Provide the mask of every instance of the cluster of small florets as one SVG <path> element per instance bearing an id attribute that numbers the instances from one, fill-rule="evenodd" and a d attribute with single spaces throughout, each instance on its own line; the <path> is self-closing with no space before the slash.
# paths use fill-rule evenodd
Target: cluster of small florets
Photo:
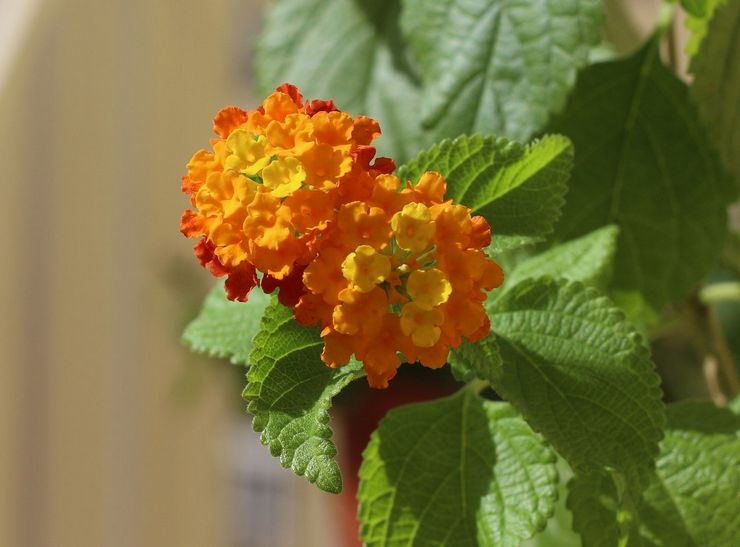
<path id="1" fill-rule="evenodd" d="M 381 133 L 375 120 L 338 111 L 330 100 L 305 102 L 296 88 L 284 83 L 254 112 L 228 107 L 217 114 L 213 126 L 219 138 L 212 141 L 212 152 L 201 150 L 192 157 L 182 190 L 190 195 L 194 209 L 184 212 L 181 228 L 185 236 L 201 238 L 194 250 L 202 265 L 218 276 L 228 276 L 225 286 L 229 299 L 244 301 L 257 284 L 268 294 L 278 289 L 279 302 L 294 309 L 295 320 L 305 325 L 319 325 L 325 345 L 321 359 L 332 368 L 347 364 L 353 355 L 363 363 L 370 385 L 385 388 L 404 359 L 437 369 L 446 363 L 450 347 L 457 347 L 464 338 L 472 342 L 489 334 L 489 321 L 482 305 L 488 291 L 503 283 L 503 271 L 482 251 L 490 242 L 490 229 L 484 217 L 472 216 L 469 208 L 444 200 L 446 182 L 439 173 L 427 172 L 417 181 L 402 181 L 391 174 L 396 168 L 389 158 L 376 158 L 372 143 Z"/>

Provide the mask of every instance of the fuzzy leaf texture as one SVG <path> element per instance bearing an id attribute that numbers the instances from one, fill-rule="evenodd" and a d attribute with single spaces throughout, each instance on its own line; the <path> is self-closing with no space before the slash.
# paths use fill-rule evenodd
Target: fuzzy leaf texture
<path id="1" fill-rule="evenodd" d="M 277 0 L 267 11 L 263 29 L 258 41 L 255 62 L 255 73 L 260 93 L 266 94 L 285 81 L 295 84 L 310 98 L 333 99 L 343 111 L 371 116 L 380 122 L 384 135 L 378 142 L 380 152 L 401 161 L 411 157 L 422 147 L 418 109 L 418 84 L 408 63 L 398 24 L 400 0 L 378 0 L 371 2 L 352 0 Z"/>
<path id="2" fill-rule="evenodd" d="M 502 362 L 489 379 L 493 388 L 519 410 L 532 427 L 544 435 L 568 462 L 575 472 L 587 472 L 609 467 L 623 474 L 632 491 L 640 491 L 658 449 L 664 418 L 659 379 L 641 339 L 613 303 L 594 289 L 575 283 L 545 279 L 526 280 L 511 288 L 504 296 L 489 305 L 489 314 Z"/>
<path id="3" fill-rule="evenodd" d="M 636 522 L 638 516 L 634 501 L 630 509 L 626 509 L 620 498 L 614 476 L 605 471 L 577 475 L 568 484 L 567 508 L 573 513 L 573 529 L 581 535 L 582 544 L 591 547 L 612 547 L 625 544 L 634 547 L 643 545 Z"/>
<path id="4" fill-rule="evenodd" d="M 618 230 L 615 226 L 607 226 L 580 238 L 555 246 L 520 263 L 506 274 L 505 283 L 502 288 L 489 295 L 489 309 L 494 306 L 493 302 L 503 296 L 508 289 L 527 279 L 545 276 L 573 281 L 579 281 L 587 285 L 603 287 L 610 277 Z M 493 335 L 488 338 L 473 345 L 464 341 L 459 348 L 453 348 L 450 353 L 449 362 L 453 374 L 458 381 L 469 381 L 476 377 L 489 380 L 501 366 L 501 356 Z"/>
<path id="5" fill-rule="evenodd" d="M 604 289 L 610 280 L 619 229 L 613 225 L 608 225 L 584 236 L 555 246 L 520 263 L 506 277 L 505 288 L 513 287 L 524 279 L 546 276 L 573 281 L 579 281 L 587 285 Z"/>
<path id="6" fill-rule="evenodd" d="M 362 540 L 369 546 L 513 546 L 542 529 L 552 512 L 557 493 L 557 474 L 554 454 L 509 404 L 486 401 L 468 389 L 464 389 L 445 399 L 401 407 L 390 411 L 374 433 L 366 450 L 360 472 L 359 509 Z"/>
<path id="7" fill-rule="evenodd" d="M 629 545 L 685 547 L 723 547 L 734 545 L 740 532 L 740 416 L 703 401 L 687 401 L 667 406 L 668 421 L 666 432 L 650 483 L 643 495 L 632 529 L 628 531 Z M 573 512 L 575 529 L 581 534 L 584 544 L 599 547 L 616 545 L 624 531 L 619 530 L 615 485 L 605 473 L 586 477 L 577 477 L 569 486 L 568 506 Z"/>
<path id="8" fill-rule="evenodd" d="M 297 475 L 303 475 L 322 490 L 337 494 L 342 488 L 341 474 L 335 460 L 336 448 L 330 438 L 332 432 L 328 425 L 328 411 L 332 398 L 354 379 L 362 375 L 362 366 L 357 362 L 338 369 L 330 369 L 320 359 L 323 344 L 317 329 L 303 327 L 293 320 L 292 311 L 273 300 L 263 319 L 260 331 L 254 341 L 254 347 L 250 360 L 252 365 L 247 374 L 247 385 L 243 394 L 248 403 L 248 411 L 254 415 L 253 429 L 261 434 L 261 443 L 268 445 L 273 456 L 279 457 L 283 467 L 290 467 Z"/>
<path id="9" fill-rule="evenodd" d="M 520 547 L 576 547 L 580 545 L 580 536 L 573 530 L 572 521 L 572 514 L 566 507 L 567 492 L 566 483 L 572 477 L 572 472 L 567 464 L 562 458 L 558 458 L 557 467 L 559 476 L 558 493 L 558 499 L 555 505 L 553 516 L 549 519 L 546 528 L 532 538 L 523 542 Z"/>
<path id="10" fill-rule="evenodd" d="M 701 116 L 706 124 L 713 143 L 719 151 L 725 166 L 732 174 L 736 183 L 740 186 L 740 61 L 740 2 L 734 1 L 719 9 L 709 24 L 709 30 L 696 57 L 692 61 L 691 68 L 695 78 L 691 88 L 692 95 L 698 105 Z"/>
<path id="11" fill-rule="evenodd" d="M 422 152 L 413 160 L 399 169 L 397 174 L 403 180 L 417 180 L 424 171 L 434 170 L 443 174 L 449 184 L 446 197 L 471 208 L 474 214 L 483 215 L 491 224 L 496 250 L 509 249 L 539 240 L 551 232 L 563 206 L 569 176 L 573 161 L 573 146 L 568 139 L 558 135 L 549 135 L 526 146 L 516 142 L 490 136 L 472 135 L 444 141 Z"/>
<path id="12" fill-rule="evenodd" d="M 448 358 L 451 371 L 456 380 L 463 382 L 469 382 L 476 378 L 488 381 L 502 365 L 500 352 L 493 335 L 489 335 L 488 337 L 472 344 L 464 339 L 458 348 L 452 348 Z"/>
<path id="13" fill-rule="evenodd" d="M 251 291 L 248 302 L 235 302 L 227 299 L 222 284 L 217 284 L 206 297 L 199 315 L 184 330 L 182 341 L 193 351 L 220 358 L 229 358 L 233 364 L 247 365 L 252 346 L 252 340 L 259 330 L 260 320 L 271 298 L 258 290 Z"/>
<path id="14" fill-rule="evenodd" d="M 722 547 L 736 544 L 740 534 L 740 417 L 725 409 L 716 408 L 710 402 L 690 401 L 669 406 L 667 431 L 656 466 L 655 478 L 645 493 L 640 512 L 642 521 L 641 532 L 646 545 Z"/>
<path id="15" fill-rule="evenodd" d="M 556 2 L 539 0 L 405 0 L 401 20 L 402 29 L 420 69 L 423 82 L 421 101 L 423 124 L 436 139 L 467 133 L 491 133 L 513 139 L 526 140 L 545 125 L 550 113 L 561 109 L 575 80 L 578 68 L 586 64 L 589 48 L 599 42 L 604 9 L 600 0 L 565 0 Z"/>
<path id="16" fill-rule="evenodd" d="M 707 140 L 685 86 L 660 61 L 656 40 L 652 40 L 629 59 L 591 66 L 582 72 L 566 109 L 548 129 L 569 135 L 578 151 L 563 216 L 555 231 L 560 239 L 570 239 L 611 223 L 619 226 L 620 234 L 615 263 L 613 287 L 622 291 L 638 290 L 656 307 L 682 299 L 710 270 L 718 255 L 727 231 L 727 205 L 735 193 Z"/>

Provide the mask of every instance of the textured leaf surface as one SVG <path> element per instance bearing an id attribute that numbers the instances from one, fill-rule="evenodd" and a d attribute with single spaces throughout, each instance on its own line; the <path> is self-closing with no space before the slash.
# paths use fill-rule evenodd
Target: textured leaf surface
<path id="1" fill-rule="evenodd" d="M 692 95 L 699 106 L 699 111 L 715 146 L 719 151 L 725 165 L 735 178 L 736 183 L 740 185 L 740 61 L 740 2 L 734 1 L 719 9 L 711 20 L 708 33 L 697 56 L 693 59 L 692 68 L 695 78 L 692 87 Z"/>
<path id="2" fill-rule="evenodd" d="M 732 188 L 707 142 L 684 84 L 675 78 L 660 62 L 655 41 L 651 42 L 633 56 L 625 60 L 594 65 L 583 71 L 564 113 L 555 120 L 549 129 L 569 135 L 578 151 L 565 209 L 555 232 L 561 239 L 569 239 L 610 223 L 619 225 L 620 234 L 614 269 L 614 286 L 621 290 L 639 290 L 656 306 L 681 299 L 711 268 L 721 248 L 726 232 L 728 202 L 732 197 Z"/>
<path id="3" fill-rule="evenodd" d="M 506 287 L 512 287 L 524 279 L 546 276 L 580 282 L 597 287 L 605 287 L 610 279 L 617 239 L 619 232 L 617 226 L 609 225 L 584 236 L 555 246 L 519 264 L 506 278 Z"/>
<path id="4" fill-rule="evenodd" d="M 440 172 L 448 181 L 448 191 L 446 196 L 471 208 L 474 214 L 484 215 L 491 225 L 495 243 L 513 248 L 519 243 L 529 243 L 551 232 L 554 223 L 558 218 L 563 204 L 573 160 L 573 147 L 568 139 L 558 135 L 549 135 L 527 146 L 511 141 L 490 136 L 472 135 L 444 141 L 422 152 L 413 160 L 399 169 L 398 174 L 402 179 L 416 181 L 424 171 L 432 170 Z"/>
<path id="5" fill-rule="evenodd" d="M 565 0 L 556 2 L 543 0 L 405 0 L 401 24 L 410 47 L 419 65 L 424 83 L 421 99 L 423 122 L 437 139 L 475 132 L 492 133 L 514 139 L 525 140 L 545 125 L 550 112 L 560 109 L 576 77 L 577 68 L 586 64 L 590 47 L 599 42 L 603 10 L 600 0 Z"/>
<path id="6" fill-rule="evenodd" d="M 206 298 L 199 314 L 186 328 L 183 334 L 183 341 L 191 350 L 220 358 L 229 358 L 233 364 L 247 365 L 253 338 L 257 334 L 262 316 L 271 298 L 257 289 L 250 293 L 248 301 L 244 303 L 231 301 L 226 298 L 223 286 L 220 284 L 213 288 Z"/>
<path id="7" fill-rule="evenodd" d="M 363 374 L 360 363 L 352 363 L 339 369 L 330 369 L 320 359 L 323 344 L 317 329 L 306 328 L 293 321 L 291 310 L 273 301 L 265 314 L 250 360 L 252 365 L 247 374 L 248 382 L 243 395 L 248 402 L 248 410 L 254 415 L 253 424 L 254 430 L 261 433 L 261 443 L 268 445 L 272 454 L 279 457 L 283 467 L 290 467 L 297 475 L 302 475 L 323 490 L 334 493 L 341 491 L 342 483 L 339 468 L 334 459 L 337 449 L 330 439 L 331 431 L 327 424 L 329 419 L 328 411 L 332 398 L 351 381 Z"/>
<path id="8" fill-rule="evenodd" d="M 573 474 L 568 465 L 562 458 L 558 458 L 557 465 L 559 477 L 558 496 L 553 515 L 549 520 L 545 529 L 530 539 L 522 542 L 521 547 L 580 547 L 581 543 L 579 535 L 573 530 L 571 513 L 566 506 L 567 493 L 566 484 Z"/>
<path id="9" fill-rule="evenodd" d="M 685 547 L 719 547 L 734 545 L 740 534 L 740 462 L 740 416 L 702 401 L 690 401 L 669 405 L 667 409 L 667 428 L 649 485 L 644 493 L 635 522 L 629 533 L 629 545 Z M 617 545 L 620 533 L 616 485 L 606 472 L 579 477 L 569 483 L 568 507 L 574 512 L 574 528 L 582 535 L 584 545 L 605 546 Z"/>
<path id="10" fill-rule="evenodd" d="M 475 377 L 486 380 L 490 379 L 502 365 L 500 352 L 493 336 L 489 335 L 488 337 L 475 343 L 471 343 L 464 340 L 458 348 L 452 348 L 449 355 L 449 361 L 453 374 L 458 381 L 471 382 Z"/>
<path id="11" fill-rule="evenodd" d="M 575 476 L 568 484 L 569 493 L 567 499 L 567 506 L 573 514 L 573 529 L 579 533 L 582 539 L 582 544 L 591 547 L 613 547 L 619 544 L 621 539 L 628 539 L 627 545 L 638 546 L 642 544 L 635 523 L 636 515 L 634 509 L 628 513 L 620 502 L 616 484 L 612 475 L 604 471 Z"/>
<path id="12" fill-rule="evenodd" d="M 503 363 L 490 379 L 495 390 L 513 404 L 534 428 L 545 436 L 578 474 L 608 466 L 628 477 L 631 487 L 639 489 L 657 452 L 664 418 L 658 377 L 640 338 L 614 305 L 595 290 L 578 283 L 542 279 L 522 281 L 489 306 L 489 313 Z"/>
<path id="13" fill-rule="evenodd" d="M 359 492 L 361 536 L 368 546 L 503 546 L 516 545 L 543 527 L 552 510 L 557 493 L 557 477 L 554 454 L 508 403 L 496 403 L 484 400 L 467 388 L 450 397 L 432 402 L 410 405 L 390 411 L 373 435 L 365 452 L 360 474 L 361 483 Z"/>
<path id="14" fill-rule="evenodd" d="M 655 478 L 645 493 L 641 509 L 642 533 L 650 545 L 725 547 L 736 544 L 740 535 L 740 433 L 740 417 L 725 409 L 716 408 L 709 402 L 690 401 L 668 406 L 668 425 L 665 438 L 661 444 L 661 452 L 656 464 Z"/>
<path id="15" fill-rule="evenodd" d="M 400 2 L 396 0 L 378 0 L 371 2 L 352 0 L 277 0 L 268 11 L 257 47 L 255 73 L 261 93 L 265 94 L 285 81 L 298 85 L 307 98 L 333 99 L 341 110 L 371 116 L 380 122 L 385 135 L 378 141 L 381 153 L 390 154 L 397 162 L 409 158 L 421 148 L 418 106 L 418 86 L 408 65 L 398 25 Z"/>

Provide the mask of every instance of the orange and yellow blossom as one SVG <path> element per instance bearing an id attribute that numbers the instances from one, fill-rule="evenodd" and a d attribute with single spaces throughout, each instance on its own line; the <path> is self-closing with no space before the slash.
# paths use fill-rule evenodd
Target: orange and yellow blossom
<path id="1" fill-rule="evenodd" d="M 236 107 L 223 108 L 214 118 L 214 131 L 219 138 L 211 140 L 211 150 L 198 150 L 187 165 L 187 175 L 183 178 L 182 191 L 189 195 L 193 209 L 182 214 L 181 230 L 187 237 L 200 238 L 195 251 L 201 262 L 216 276 L 228 275 L 227 288 L 229 298 L 245 301 L 251 289 L 258 284 L 257 272 L 262 272 L 268 281 L 266 286 L 297 294 L 302 287 L 301 275 L 291 276 L 294 270 L 301 272 L 315 256 L 322 235 L 337 218 L 339 186 L 352 187 L 359 178 L 372 180 L 381 173 L 392 171 L 395 167 L 391 161 L 378 158 L 377 165 L 371 163 L 376 151 L 370 144 L 381 134 L 377 122 L 361 115 L 355 118 L 338 110 L 331 101 L 305 101 L 296 87 L 284 84 L 268 97 L 258 109 L 248 112 Z M 298 286 L 287 290 L 288 282 Z"/>
<path id="2" fill-rule="evenodd" d="M 482 251 L 490 242 L 490 228 L 482 217 L 472 217 L 470 209 L 444 200 L 446 183 L 440 174 L 424 173 L 417 184 L 402 184 L 398 178 L 385 174 L 376 176 L 374 185 L 364 201 L 353 201 L 340 206 L 335 227 L 326 234 L 332 245 L 319 249 L 316 257 L 305 270 L 303 280 L 307 290 L 296 306 L 296 320 L 307 325 L 320 324 L 325 345 L 322 358 L 329 366 L 338 367 L 347 363 L 353 355 L 363 362 L 369 383 L 374 387 L 386 387 L 403 361 L 418 362 L 432 369 L 445 365 L 451 347 L 458 347 L 464 337 L 473 342 L 489 332 L 489 323 L 483 305 L 487 292 L 503 283 L 503 271 Z"/>
<path id="3" fill-rule="evenodd" d="M 483 305 L 487 292 L 503 283 L 503 271 L 482 250 L 491 242 L 490 228 L 484 217 L 473 217 L 469 208 L 445 200 L 446 182 L 441 173 L 425 172 L 414 184 L 393 176 L 394 161 L 376 157 L 372 142 L 381 134 L 377 122 L 361 115 L 355 118 L 337 109 L 332 101 L 304 101 L 297 88 L 284 83 L 256 110 L 247 112 L 236 107 L 226 107 L 215 116 L 211 150 L 198 150 L 188 164 L 182 187 L 193 207 L 182 215 L 181 230 L 188 237 L 199 238 L 194 251 L 201 264 L 217 277 L 228 276 L 225 287 L 229 299 L 244 301 L 257 284 L 267 293 L 278 289 L 279 302 L 292 308 L 299 324 L 319 326 L 324 345 L 322 360 L 330 367 L 341 367 L 354 357 L 362 361 L 371 387 L 386 387 L 404 360 L 437 369 L 445 364 L 451 347 L 457 347 L 465 339 L 476 341 L 489 333 L 489 323 Z"/>

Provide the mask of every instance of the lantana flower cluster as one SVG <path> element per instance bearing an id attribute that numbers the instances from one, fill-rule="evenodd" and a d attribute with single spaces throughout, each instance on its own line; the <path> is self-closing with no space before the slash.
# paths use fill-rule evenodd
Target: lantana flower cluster
<path id="1" fill-rule="evenodd" d="M 225 287 L 229 299 L 244 301 L 257 284 L 268 294 L 278 289 L 279 302 L 294 309 L 295 320 L 304 325 L 319 325 L 324 343 L 322 360 L 331 367 L 345 366 L 353 356 L 362 361 L 371 387 L 386 387 L 403 360 L 438 369 L 445 364 L 451 347 L 486 337 L 490 327 L 483 305 L 487 292 L 503 283 L 503 271 L 482 250 L 491 242 L 490 226 L 482 216 L 472 216 L 469 208 L 445 199 L 446 183 L 441 173 L 426 172 L 416 181 L 403 181 L 391 174 L 396 169 L 393 160 L 375 157 L 374 140 L 381 134 L 377 121 L 364 116 L 353 117 L 338 110 L 332 101 L 305 101 L 296 87 L 284 83 L 256 110 L 248 112 L 230 106 L 216 114 L 211 151 L 199 150 L 188 164 L 182 188 L 190 197 L 193 209 L 184 212 L 180 228 L 187 237 L 199 238 L 194 254 L 216 277 L 227 276 Z"/>

